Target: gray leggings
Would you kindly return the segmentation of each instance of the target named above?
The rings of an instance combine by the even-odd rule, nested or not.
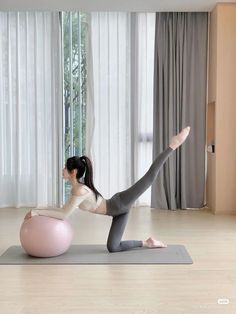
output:
[[[172,147],[168,147],[165,151],[158,155],[158,156],[152,164],[149,169],[143,177],[138,180],[135,184],[126,190],[117,193],[113,195],[110,199],[106,200],[107,204],[107,215],[111,216],[113,217],[112,222],[107,241],[107,248],[109,252],[117,252],[122,251],[129,250],[133,248],[142,247],[143,245],[142,240],[131,240],[121,241],[122,236],[124,232],[127,222],[130,209],[132,205],[138,197],[148,189],[156,178],[161,168],[173,151]]]

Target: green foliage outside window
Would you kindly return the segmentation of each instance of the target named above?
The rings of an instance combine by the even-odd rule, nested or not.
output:
[[[70,157],[76,155],[82,156],[81,155],[85,154],[86,116],[86,100],[87,68],[86,51],[87,17],[86,13],[74,12],[63,12],[62,19],[63,23],[64,67],[64,149],[65,147],[64,155],[65,161]],[[67,197],[70,187],[67,181],[65,184],[65,194]]]

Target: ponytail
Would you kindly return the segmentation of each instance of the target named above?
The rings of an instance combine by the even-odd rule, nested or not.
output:
[[[95,193],[96,199],[97,200],[98,195],[102,196],[97,190],[94,186],[93,179],[93,169],[91,161],[87,156],[82,156],[81,155],[80,160],[85,166],[85,172],[84,183]]]

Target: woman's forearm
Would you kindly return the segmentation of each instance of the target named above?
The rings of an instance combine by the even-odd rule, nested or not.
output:
[[[62,212],[64,211],[49,209],[33,209],[35,210],[31,210],[31,212],[32,216],[36,216],[37,215],[50,217],[63,220],[67,217],[66,213]]]

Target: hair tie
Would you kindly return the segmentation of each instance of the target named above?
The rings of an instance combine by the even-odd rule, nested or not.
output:
[[[81,162],[85,165],[86,165],[86,162],[83,158],[83,156],[79,158]]]

